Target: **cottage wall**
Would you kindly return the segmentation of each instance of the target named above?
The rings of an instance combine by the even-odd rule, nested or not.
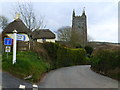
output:
[[[51,42],[55,43],[55,39],[46,39],[46,42]],[[43,40],[41,39],[37,39],[37,42],[43,43]]]
[[[54,42],[55,44],[55,39],[46,39],[46,42]]]

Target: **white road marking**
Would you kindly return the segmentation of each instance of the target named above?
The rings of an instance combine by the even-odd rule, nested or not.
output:
[[[38,86],[34,84],[33,87],[34,88],[38,88]]]
[[[25,85],[20,85],[19,88],[21,89],[25,89]]]

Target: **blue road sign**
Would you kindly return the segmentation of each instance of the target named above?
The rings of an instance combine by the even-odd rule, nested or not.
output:
[[[12,39],[10,38],[4,38],[4,45],[12,45]]]

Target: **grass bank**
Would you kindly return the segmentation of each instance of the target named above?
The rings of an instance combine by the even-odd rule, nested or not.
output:
[[[42,58],[37,55],[37,53],[25,51],[26,52],[17,52],[17,63],[13,65],[12,62],[12,52],[8,54],[8,58],[7,55],[7,53],[4,53],[2,59],[2,68],[3,70],[8,72],[22,79],[24,79],[26,77],[31,75],[32,76],[29,80],[28,78],[28,81],[33,82],[38,82],[44,73],[48,71],[50,67],[50,65]]]

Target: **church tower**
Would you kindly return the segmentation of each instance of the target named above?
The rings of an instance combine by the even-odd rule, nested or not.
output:
[[[72,21],[72,31],[78,32],[78,37],[77,38],[79,43],[83,46],[85,46],[87,43],[87,18],[85,12],[85,8],[84,8],[81,16],[76,16],[75,14],[75,10],[73,10]]]

